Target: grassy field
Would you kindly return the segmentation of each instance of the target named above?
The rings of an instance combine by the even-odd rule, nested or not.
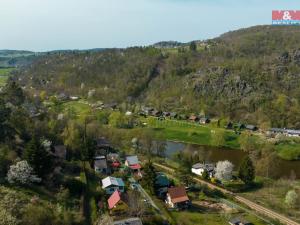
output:
[[[263,182],[264,183],[263,187],[259,189],[252,192],[243,193],[244,196],[253,201],[278,212],[282,213],[291,218],[299,222],[300,222],[300,199],[298,202],[298,206],[294,208],[288,207],[285,203],[285,197],[286,193],[290,190],[295,190],[300,197],[300,181],[294,181],[290,180],[288,181],[283,179],[277,180],[264,179]]]
[[[222,225],[228,225],[228,222],[231,218],[236,217],[242,218],[256,225],[264,225],[268,224],[264,222],[251,215],[245,214],[240,214],[234,215],[218,213],[203,213],[187,211],[174,212],[176,211],[172,212],[171,213],[173,217],[174,217],[178,224],[185,225],[203,224],[208,225],[217,225],[215,224]]]
[[[300,144],[298,143],[283,143],[275,146],[277,147],[275,148],[277,152],[280,157],[286,160],[295,160],[300,158]]]
[[[6,82],[7,78],[8,79],[10,72],[14,69],[12,68],[0,68],[0,86],[4,86]]]
[[[181,141],[183,142],[196,144],[203,145],[216,145],[212,140],[215,133],[222,133],[224,136],[224,147],[235,149],[239,149],[240,145],[239,144],[239,136],[232,131],[227,130],[220,128],[215,128],[208,125],[202,125],[190,122],[173,120],[162,120],[160,121],[155,118],[147,118],[146,121],[149,127],[153,127],[156,132],[156,136],[158,139],[165,140]]]

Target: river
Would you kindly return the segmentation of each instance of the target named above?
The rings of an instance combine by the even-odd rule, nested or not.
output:
[[[187,144],[179,142],[166,141],[166,155],[169,159],[176,153],[180,151],[184,151],[197,152],[205,162],[210,162],[215,163],[219,161],[228,160],[232,162],[237,169],[241,161],[246,154],[246,153],[240,150],[235,150],[223,148],[208,146],[204,146],[193,144]],[[291,176],[291,173],[294,173],[299,180],[300,176],[300,161],[289,161],[278,159],[274,168],[277,171],[272,171],[279,177],[286,178]]]

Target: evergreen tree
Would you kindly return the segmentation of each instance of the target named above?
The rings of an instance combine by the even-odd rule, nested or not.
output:
[[[192,51],[196,51],[197,49],[197,45],[195,41],[192,41],[190,44],[190,50]]]
[[[31,165],[39,177],[44,177],[50,172],[52,163],[52,159],[50,155],[41,145],[39,141],[36,137],[33,137],[29,143],[27,145],[25,149],[24,156],[25,160]]]
[[[243,160],[239,168],[239,178],[247,185],[252,183],[255,177],[255,169],[253,164],[249,156],[246,156]]]
[[[151,161],[150,161],[145,164],[144,169],[143,183],[145,187],[149,188],[150,191],[153,195],[154,191],[154,187],[156,176],[156,172],[154,167]]]
[[[22,89],[14,80],[10,79],[7,82],[6,86],[4,88],[4,95],[5,101],[10,103],[16,106],[19,106],[24,103],[25,99],[25,96]]]

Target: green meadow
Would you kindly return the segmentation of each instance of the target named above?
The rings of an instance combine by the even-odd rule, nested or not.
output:
[[[10,74],[10,72],[14,69],[12,68],[0,68],[0,86],[4,86],[5,85],[8,78]]]

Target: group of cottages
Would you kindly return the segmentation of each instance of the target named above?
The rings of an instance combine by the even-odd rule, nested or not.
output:
[[[195,115],[188,116],[183,114],[181,115],[179,115],[175,112],[159,111],[153,108],[149,107],[142,107],[142,109],[140,113],[139,114],[143,116],[152,116],[160,118],[168,118],[173,119],[188,120],[194,122],[199,122],[197,123],[205,124],[210,123],[210,119],[208,117]]]
[[[207,171],[208,174],[210,178],[214,177],[215,173],[215,164],[211,163],[197,163],[193,165],[191,169],[192,173],[196,174],[197,175],[202,176],[205,171]]]
[[[258,127],[254,125],[250,124],[237,123],[235,124],[232,122],[228,122],[226,126],[224,127],[227,129],[233,129],[242,130],[257,131],[258,129]]]
[[[110,196],[108,200],[109,209],[113,211],[123,211],[126,207],[126,203],[122,200],[122,195],[125,191],[125,184],[122,178],[113,177],[112,175],[102,179],[102,189],[105,189],[106,194]],[[114,170],[118,167],[118,168],[122,165],[118,154],[114,153],[109,153],[106,158],[104,156],[96,157],[95,164],[94,162],[95,171],[104,174],[102,173],[106,172],[110,170],[104,170],[103,167],[107,167],[107,164],[105,160],[108,159],[110,167]],[[127,156],[124,164],[126,168],[130,171],[132,175],[136,175],[141,177],[141,166],[137,156]]]
[[[272,128],[269,130],[269,134],[281,134],[291,137],[300,137],[300,130],[287,129],[283,128]]]
[[[105,175],[110,174],[114,171],[119,169],[121,165],[119,154],[115,153],[112,146],[111,147],[110,143],[103,137],[100,138],[95,140],[96,149],[95,153],[94,162],[94,168],[95,172],[101,174]]]
[[[115,177],[111,176],[102,179],[102,188],[108,196],[107,202],[109,211],[111,215],[125,215],[129,208],[128,203],[128,196],[125,191],[125,184],[122,178]],[[137,156],[127,156],[124,163],[125,167],[130,170],[133,175],[141,175],[141,166]],[[121,225],[142,225],[142,221],[138,218],[128,218],[120,221],[116,221],[112,224]],[[111,165],[117,162],[119,167],[121,165],[119,156],[115,153],[108,153],[107,157],[111,163],[109,164]],[[97,160],[102,160],[104,159],[99,157]],[[97,165],[95,162],[95,171]],[[101,169],[100,172],[104,172]]]

